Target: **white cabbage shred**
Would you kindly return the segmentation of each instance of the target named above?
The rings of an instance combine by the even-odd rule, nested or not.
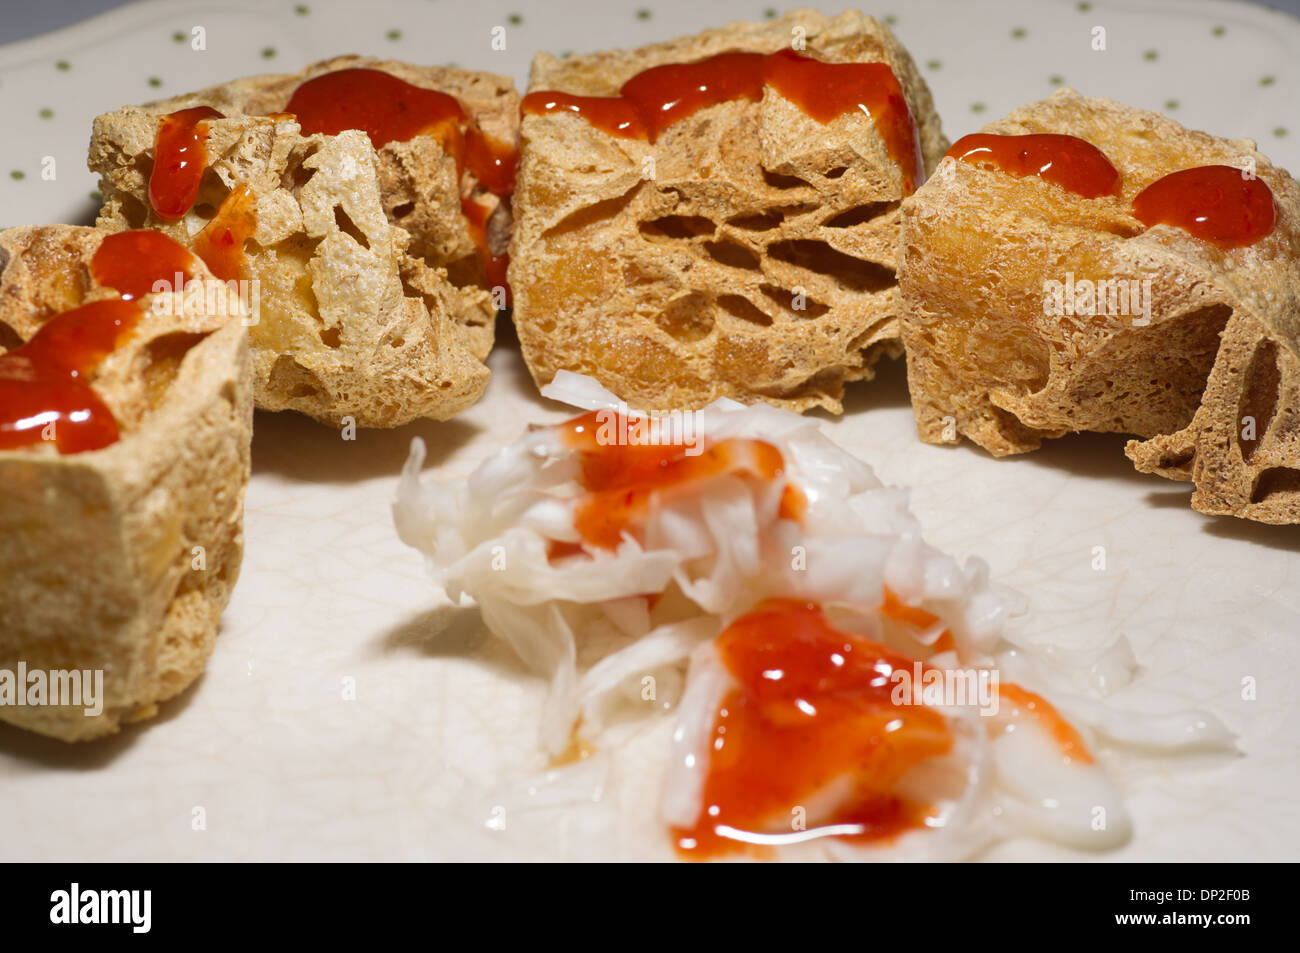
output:
[[[783,481],[762,482],[733,475],[714,476],[652,505],[644,527],[644,545],[627,535],[615,551],[589,549],[587,556],[549,559],[550,542],[580,542],[573,520],[579,464],[556,428],[534,428],[481,464],[467,480],[439,484],[420,481],[426,448],[416,438],[401,478],[393,515],[401,539],[426,555],[436,586],[455,602],[477,604],[488,631],[508,642],[528,666],[551,682],[539,740],[552,755],[567,750],[578,725],[584,736],[597,740],[612,711],[654,676],[660,700],[670,696],[689,660],[662,809],[667,822],[685,826],[698,815],[712,716],[731,682],[711,643],[726,626],[767,597],[790,597],[820,603],[845,626],[886,641],[876,615],[886,585],[905,603],[934,613],[952,634],[955,649],[927,659],[928,663],[1009,668],[1030,688],[1038,675],[1031,646],[1013,646],[1004,633],[1010,599],[990,585],[986,564],[974,557],[963,564],[925,543],[904,491],[882,485],[869,466],[824,437],[816,421],[765,405],[747,406],[723,399],[699,412],[700,429],[712,441],[738,436],[773,443],[785,460],[784,478],[800,488],[808,503],[801,523],[777,518]],[[951,753],[905,779],[927,801],[944,807],[931,829],[908,835],[886,851],[821,837],[814,849],[843,858],[967,856],[1004,837],[1027,834],[1083,847],[1110,847],[1127,839],[1131,826],[1118,791],[1098,767],[1062,761],[1043,731],[1005,729],[967,707],[946,709],[957,740]],[[1087,740],[1148,751],[1231,748],[1231,734],[1211,716],[1194,712],[1145,719],[1113,710],[1083,695],[1053,696]],[[583,410],[626,408],[592,379],[561,370],[543,394]],[[1113,686],[1128,679],[1134,664],[1126,642],[1090,665]],[[914,633],[911,654],[921,657],[942,632]]]

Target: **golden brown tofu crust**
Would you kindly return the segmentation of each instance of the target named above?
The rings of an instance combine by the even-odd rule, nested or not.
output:
[[[249,475],[252,414],[252,366],[238,299],[200,267],[206,294],[174,297],[166,314],[150,311],[89,380],[119,423],[121,439],[100,450],[60,455],[50,443],[0,454],[0,671],[98,670],[103,673],[102,713],[89,717],[81,706],[0,706],[0,720],[67,741],[93,739],[155,714],[159,703],[178,694],[197,678],[213,648],[220,617],[238,577],[243,549],[243,500]],[[94,284],[87,266],[104,235],[99,230],[69,226],[37,226],[0,231],[0,338],[16,347],[55,314],[115,294]],[[205,310],[208,300],[222,302],[218,309]],[[159,294],[141,299],[152,308]]]
[[[873,125],[852,114],[821,125],[768,87],[761,102],[735,101],[712,106],[674,124],[655,142],[612,137],[576,115],[556,114],[523,118],[510,272],[515,324],[534,381],[544,386],[560,368],[588,374],[628,401],[652,408],[698,407],[718,397],[767,402],[799,411],[819,406],[839,413],[844,382],[869,378],[878,355],[899,353],[895,275],[898,204],[903,196],[902,176]],[[832,62],[888,62],[901,84],[919,129],[926,166],[932,169],[946,147],[928,90],[909,56],[885,26],[854,11],[831,17],[802,9],[763,24],[740,23],[666,43],[559,59],[543,52],[534,60],[529,89],[611,96],[628,78],[655,65],[693,61],[728,51],[775,52],[803,35],[809,55]]]
[[[422,135],[375,150],[363,132],[304,136],[293,118],[275,117],[301,82],[327,72],[356,66],[383,70],[413,84],[454,95],[484,132],[507,146],[516,142],[519,99],[508,79],[493,74],[349,56],[323,61],[295,74],[255,76],[140,107],[126,107],[95,119],[88,164],[100,177],[104,203],[97,224],[109,230],[155,227],[188,246],[232,188],[243,182],[257,194],[257,231],[245,247],[248,277],[260,280],[260,320],[251,328],[258,408],[300,411],[332,426],[394,427],[418,418],[447,419],[479,399],[489,376],[484,361],[492,346],[497,305],[460,204],[465,197],[488,208],[487,240],[495,252],[505,251],[510,209],[444,152],[436,136]],[[147,200],[154,139],[162,115],[199,104],[214,106],[228,118],[207,121],[208,166],[193,210],[176,223],[155,216]]]
[[[1034,451],[1043,440],[1074,431],[1122,432],[1152,439],[1128,447],[1140,469],[1198,483],[1193,505],[1202,511],[1291,523],[1300,515],[1293,370],[1300,324],[1300,186],[1246,140],[1228,140],[1188,129],[1158,114],[1062,90],[982,129],[999,134],[1062,133],[1084,138],[1102,150],[1122,176],[1122,195],[1089,200],[1036,177],[1021,178],[946,158],[930,181],[902,204],[900,281],[909,385],[921,439],[939,444],[967,437],[996,456]],[[1272,233],[1253,245],[1225,250],[1165,224],[1147,228],[1130,214],[1132,199],[1147,185],[1176,170],[1215,164],[1252,167],[1274,194],[1279,215]],[[1122,281],[1138,291],[1139,308],[1130,299],[1126,313],[1098,306],[1098,313],[1058,314],[1048,301],[1048,283]],[[1248,393],[1268,390],[1270,411],[1255,414],[1261,438],[1250,447],[1230,435],[1242,431]]]

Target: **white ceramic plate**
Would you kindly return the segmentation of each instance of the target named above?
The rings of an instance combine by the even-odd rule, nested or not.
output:
[[[411,436],[423,436],[442,478],[460,477],[530,420],[560,420],[565,412],[537,396],[506,327],[485,399],[454,422],[359,434],[352,443],[298,415],[257,415],[243,572],[205,676],[155,720],[99,744],[73,747],[0,728],[0,859],[453,859],[516,858],[667,859],[673,855],[653,813],[665,759],[662,718],[627,746],[581,764],[583,783],[556,789],[532,778],[543,762],[534,745],[542,688],[467,617],[438,607],[418,555],[397,541],[388,509]],[[1112,701],[1137,710],[1206,707],[1239,733],[1241,757],[1207,763],[1144,762],[1111,764],[1128,795],[1137,833],[1123,850],[1084,856],[1022,840],[1002,846],[992,858],[1295,859],[1300,841],[1297,681],[1300,665],[1300,530],[1201,517],[1187,507],[1188,488],[1134,473],[1116,436],[1069,437],[1027,457],[996,462],[971,446],[945,450],[916,441],[901,366],[851,389],[842,419],[825,418],[825,428],[891,482],[914,487],[913,505],[934,544],[961,556],[983,554],[998,579],[1027,595],[1031,612],[1017,624],[1048,643],[1095,646],[1122,632],[1130,639],[1144,673]],[[0,52],[0,224],[90,220],[96,205],[83,154],[94,114],[254,72],[291,70],[334,53],[355,52],[492,69],[523,81],[533,53],[630,46],[770,13],[760,0],[563,0],[371,0],[363,7],[330,0],[212,3],[145,2]],[[1280,165],[1300,167],[1300,129],[1292,107],[1300,82],[1300,20],[1229,2],[884,2],[871,12],[890,21],[923,69],[951,139],[1065,82],[1084,92],[1166,111],[1191,126],[1254,139]],[[491,49],[491,27],[506,28],[506,51]],[[1107,50],[1090,48],[1095,26],[1106,28]],[[1093,570],[1095,546],[1106,547],[1106,569]],[[1255,700],[1243,698],[1243,679],[1256,682]],[[191,48],[197,26],[207,49]]]

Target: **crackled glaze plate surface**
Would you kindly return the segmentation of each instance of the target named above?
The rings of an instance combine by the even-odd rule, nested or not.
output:
[[[411,437],[423,436],[442,479],[461,477],[529,421],[556,421],[566,412],[537,395],[504,324],[486,398],[456,421],[360,434],[352,443],[298,415],[257,415],[244,568],[206,674],[156,720],[98,744],[73,748],[0,727],[0,859],[670,859],[671,849],[655,818],[668,718],[654,718],[627,744],[583,762],[563,786],[548,783],[534,742],[543,687],[482,632],[474,617],[438,603],[417,554],[398,543],[388,510]],[[1087,856],[1020,840],[998,847],[991,859],[1294,859],[1300,851],[1297,679],[1300,675],[1300,529],[1205,518],[1187,507],[1188,488],[1134,473],[1116,436],[1069,437],[1027,457],[996,462],[976,449],[927,447],[916,440],[901,365],[850,389],[843,418],[823,417],[825,429],[892,483],[906,485],[931,542],[957,555],[982,554],[998,580],[1024,593],[1030,610],[1014,624],[1043,643],[1091,647],[1125,634],[1143,670],[1111,703],[1138,710],[1202,707],[1219,715],[1239,736],[1239,758],[1110,764],[1128,797],[1137,833],[1123,850]],[[0,49],[0,224],[91,221],[98,196],[83,159],[91,119],[96,113],[256,72],[294,70],[313,60],[348,51],[496,70],[523,84],[532,54],[641,44],[737,20],[776,15],[760,1],[444,0],[222,4],[183,1],[139,3],[58,33]],[[1255,139],[1276,163],[1300,169],[1300,129],[1292,103],[1300,84],[1300,20],[1231,2],[884,2],[866,10],[891,23],[924,71],[951,139],[1061,85],[1167,112],[1189,126]],[[1106,28],[1107,50],[1092,50],[1094,27]],[[506,50],[492,49],[492,27],[505,28]]]

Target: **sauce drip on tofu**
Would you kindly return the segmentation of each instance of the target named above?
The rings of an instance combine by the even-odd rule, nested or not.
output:
[[[977,133],[962,137],[946,152],[946,157],[1020,177],[1038,177],[1086,198],[1121,195],[1121,176],[1107,157],[1098,147],[1078,137],[1060,134],[1008,135]]]
[[[1146,226],[1165,224],[1181,228],[1196,238],[1226,249],[1252,245],[1270,234],[1275,225],[1276,207],[1272,191],[1260,178],[1246,178],[1241,169],[1222,165],[1211,165],[1174,172],[1156,181],[1138,193],[1133,202],[1133,215]]]
[[[497,141],[483,132],[455,96],[414,85],[383,71],[365,68],[350,68],[322,74],[299,85],[284,110],[296,117],[304,133],[336,134],[351,128],[366,132],[376,150],[394,141],[407,141],[421,134],[433,135],[455,162],[459,176],[467,169],[485,189],[502,198],[513,193],[517,158],[515,147]],[[485,272],[488,287],[504,286],[508,257],[492,255],[485,233],[489,209],[465,196],[461,200],[461,209]]]
[[[304,133],[334,135],[352,128],[366,132],[376,150],[391,142],[404,142],[424,133],[438,138],[445,152],[453,157],[459,170],[468,169],[483,186],[500,197],[513,192],[516,158],[514,147],[486,136],[454,96],[417,86],[381,70],[365,68],[349,68],[321,74],[299,85],[284,110],[296,117]]]
[[[524,97],[522,113],[537,115],[567,112],[575,114],[610,135],[654,142],[672,125],[707,107],[736,100],[760,101],[768,86],[815,121],[825,124],[847,114],[859,114],[873,121],[892,160],[901,168],[905,192],[911,193],[925,177],[918,129],[897,78],[887,63],[830,63],[787,49],[768,54],[740,52],[725,53],[695,62],[659,65],[643,71],[623,84],[617,97],[584,96],[554,91],[536,91]]]
[[[120,297],[92,302],[50,318],[25,344],[0,356],[0,449],[11,450],[52,441],[62,454],[100,449],[117,441],[120,435],[117,421],[86,379],[133,330],[147,311],[140,299],[162,281],[168,290],[181,291],[194,274],[194,259],[190,252],[159,232],[144,230],[123,232],[105,237],[90,263],[90,272],[97,284],[118,290]]]
[[[1225,249],[1249,246],[1269,235],[1274,227],[1278,210],[1269,186],[1259,178],[1247,178],[1240,169],[1221,164],[1176,171],[1159,179],[1138,193],[1132,204],[1132,215],[1149,228],[1162,223],[1180,228],[1196,238]],[[1121,195],[1121,176],[1101,150],[1085,140],[1073,136],[1057,134],[1004,135],[980,133],[963,136],[946,152],[946,157],[1022,177],[1036,176],[1088,199]]]
[[[779,449],[766,441],[737,438],[689,443],[684,439],[658,439],[654,442],[643,442],[636,436],[638,421],[649,420],[597,409],[560,425],[567,445],[577,453],[580,468],[579,481],[585,492],[576,502],[575,525],[584,543],[597,548],[615,550],[626,532],[639,539],[654,499],[666,500],[703,480],[724,475],[734,475],[761,481],[776,481],[783,476],[785,462]],[[779,501],[778,518],[800,520],[806,503],[801,490],[786,482]],[[556,542],[549,553],[553,558],[583,552],[579,544]]]
[[[98,285],[116,290],[124,300],[138,298],[160,290],[181,291],[188,282],[196,277],[195,260],[192,253],[164,234],[153,230],[143,229],[120,232],[105,236],[90,263],[91,276]]]
[[[858,843],[883,842],[923,825],[934,809],[907,799],[897,792],[899,779],[921,761],[948,753],[954,740],[946,718],[937,711],[921,705],[894,705],[890,673],[897,668],[911,673],[915,660],[868,638],[833,627],[816,604],[780,599],[767,601],[733,623],[717,638],[716,651],[735,683],[718,708],[711,734],[700,816],[693,827],[672,829],[676,848],[682,857],[703,860],[739,851],[766,855],[777,845],[830,835]],[[833,784],[839,792],[835,804],[812,815],[811,806]]]
[[[208,106],[197,106],[175,111],[163,117],[155,137],[154,162],[148,186],[150,203],[155,213],[163,220],[176,221],[185,215],[196,201],[206,164],[207,120],[224,118],[222,113]]]
[[[165,221],[177,221],[191,210],[197,198],[206,164],[207,120],[225,117],[218,111],[205,105],[176,111],[163,117],[155,137],[155,161],[149,184],[150,203],[156,214]],[[204,260],[214,275],[224,280],[235,280],[242,276],[243,264],[243,245],[256,228],[256,196],[246,185],[240,184],[226,196],[213,218],[194,241],[195,253]]]
[[[470,234],[484,267],[488,288],[503,287],[507,292],[507,307],[509,304],[509,291],[506,279],[509,262],[508,252],[497,256],[491,252],[487,239],[487,225],[489,210],[484,206],[468,198],[461,198],[462,213],[466,221]]]
[[[193,246],[194,252],[202,259],[214,276],[224,281],[236,281],[243,276],[245,243],[255,232],[257,224],[257,196],[245,183],[240,183],[226,195],[213,217],[195,239]]]
[[[514,147],[487,136],[455,97],[408,83],[384,71],[366,68],[350,68],[322,74],[299,85],[283,111],[269,114],[276,118],[295,118],[304,134],[336,135],[351,128],[366,132],[376,150],[394,141],[406,141],[424,133],[434,136],[456,163],[458,176],[468,169],[487,191],[504,198],[513,192],[517,155]],[[161,219],[175,222],[194,206],[206,163],[206,120],[223,117],[219,111],[202,105],[177,111],[164,116],[155,139],[155,163],[149,186],[150,204]],[[229,193],[213,219],[195,241],[195,248],[217,277],[231,281],[242,276],[242,245],[256,228],[256,195],[239,187]],[[487,209],[467,198],[462,200],[462,212],[486,273],[489,286],[505,285],[506,256],[492,256],[486,241]]]

